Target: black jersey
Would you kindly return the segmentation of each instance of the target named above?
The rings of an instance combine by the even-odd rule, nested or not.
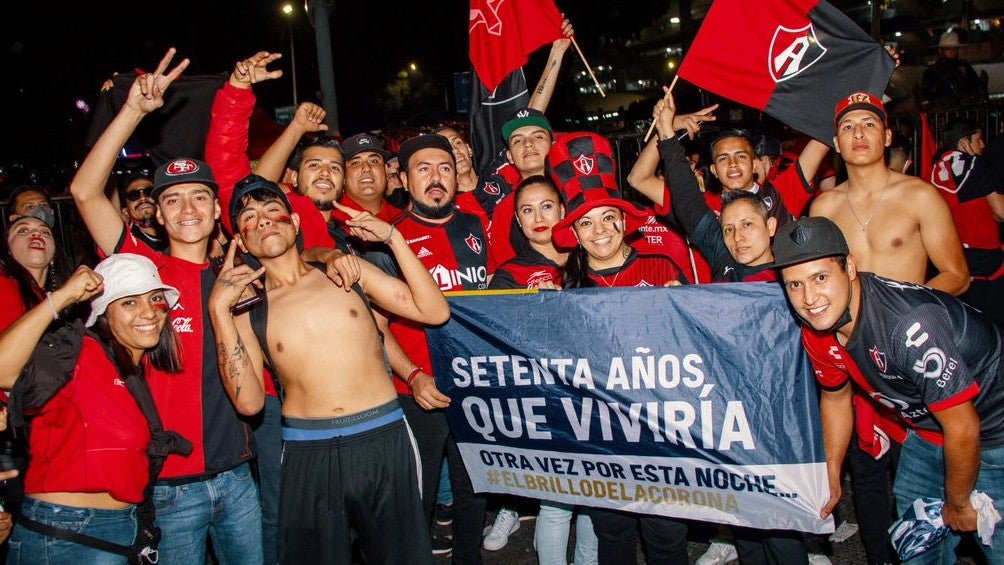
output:
[[[992,323],[951,295],[919,285],[895,281],[870,273],[859,273],[861,284],[861,306],[856,325],[846,347],[866,381],[866,390],[874,400],[892,408],[914,427],[940,432],[940,427],[932,413],[972,400],[981,421],[981,442],[986,446],[1004,445],[1004,380],[1002,376],[1001,333]]]

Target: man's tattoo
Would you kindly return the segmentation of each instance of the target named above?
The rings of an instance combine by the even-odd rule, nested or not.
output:
[[[542,94],[545,88],[548,81],[546,76],[542,78],[537,90],[538,94]],[[551,63],[551,69],[555,68],[558,64],[556,61]]]
[[[235,386],[235,399],[239,398],[242,390],[243,381],[251,368],[250,358],[241,337],[238,335],[236,343],[230,351],[227,351],[225,343],[220,342],[217,346],[219,363],[221,368],[225,368],[225,374],[228,379],[236,381]]]

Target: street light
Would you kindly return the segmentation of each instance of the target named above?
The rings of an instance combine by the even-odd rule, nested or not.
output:
[[[294,109],[298,104],[297,86],[296,71],[296,62],[294,40],[292,26],[294,8],[292,4],[287,3],[282,6],[282,11],[287,17],[290,46],[290,52],[292,72],[292,81],[293,103]]]

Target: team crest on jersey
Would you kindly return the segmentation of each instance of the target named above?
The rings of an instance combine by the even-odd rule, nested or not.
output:
[[[501,192],[501,190],[497,183],[493,182],[485,182],[483,189],[486,193],[493,195],[499,195]]]
[[[769,210],[773,208],[773,201],[771,196],[766,196],[762,198],[762,199],[768,209]]]
[[[797,30],[778,26],[771,41],[768,59],[768,66],[770,75],[775,82],[779,83],[796,76],[817,62],[823,57],[827,50],[819,41],[811,23]]]
[[[581,155],[572,162],[575,169],[582,175],[588,175],[592,174],[595,162],[595,159],[585,155]]]
[[[482,240],[470,233],[464,240],[468,247],[477,254],[480,254],[483,248]]]
[[[869,349],[869,355],[875,364],[878,369],[881,373],[885,373],[888,367],[885,353],[878,350],[877,346],[874,346]]]

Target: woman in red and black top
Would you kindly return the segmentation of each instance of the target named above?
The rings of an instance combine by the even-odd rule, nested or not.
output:
[[[489,285],[489,289],[542,288],[561,288],[560,272],[569,254],[559,250],[553,245],[551,228],[565,216],[565,209],[559,192],[552,180],[537,174],[526,179],[516,187],[516,214],[513,221],[519,229],[511,229],[510,240],[517,255],[497,268]]]

